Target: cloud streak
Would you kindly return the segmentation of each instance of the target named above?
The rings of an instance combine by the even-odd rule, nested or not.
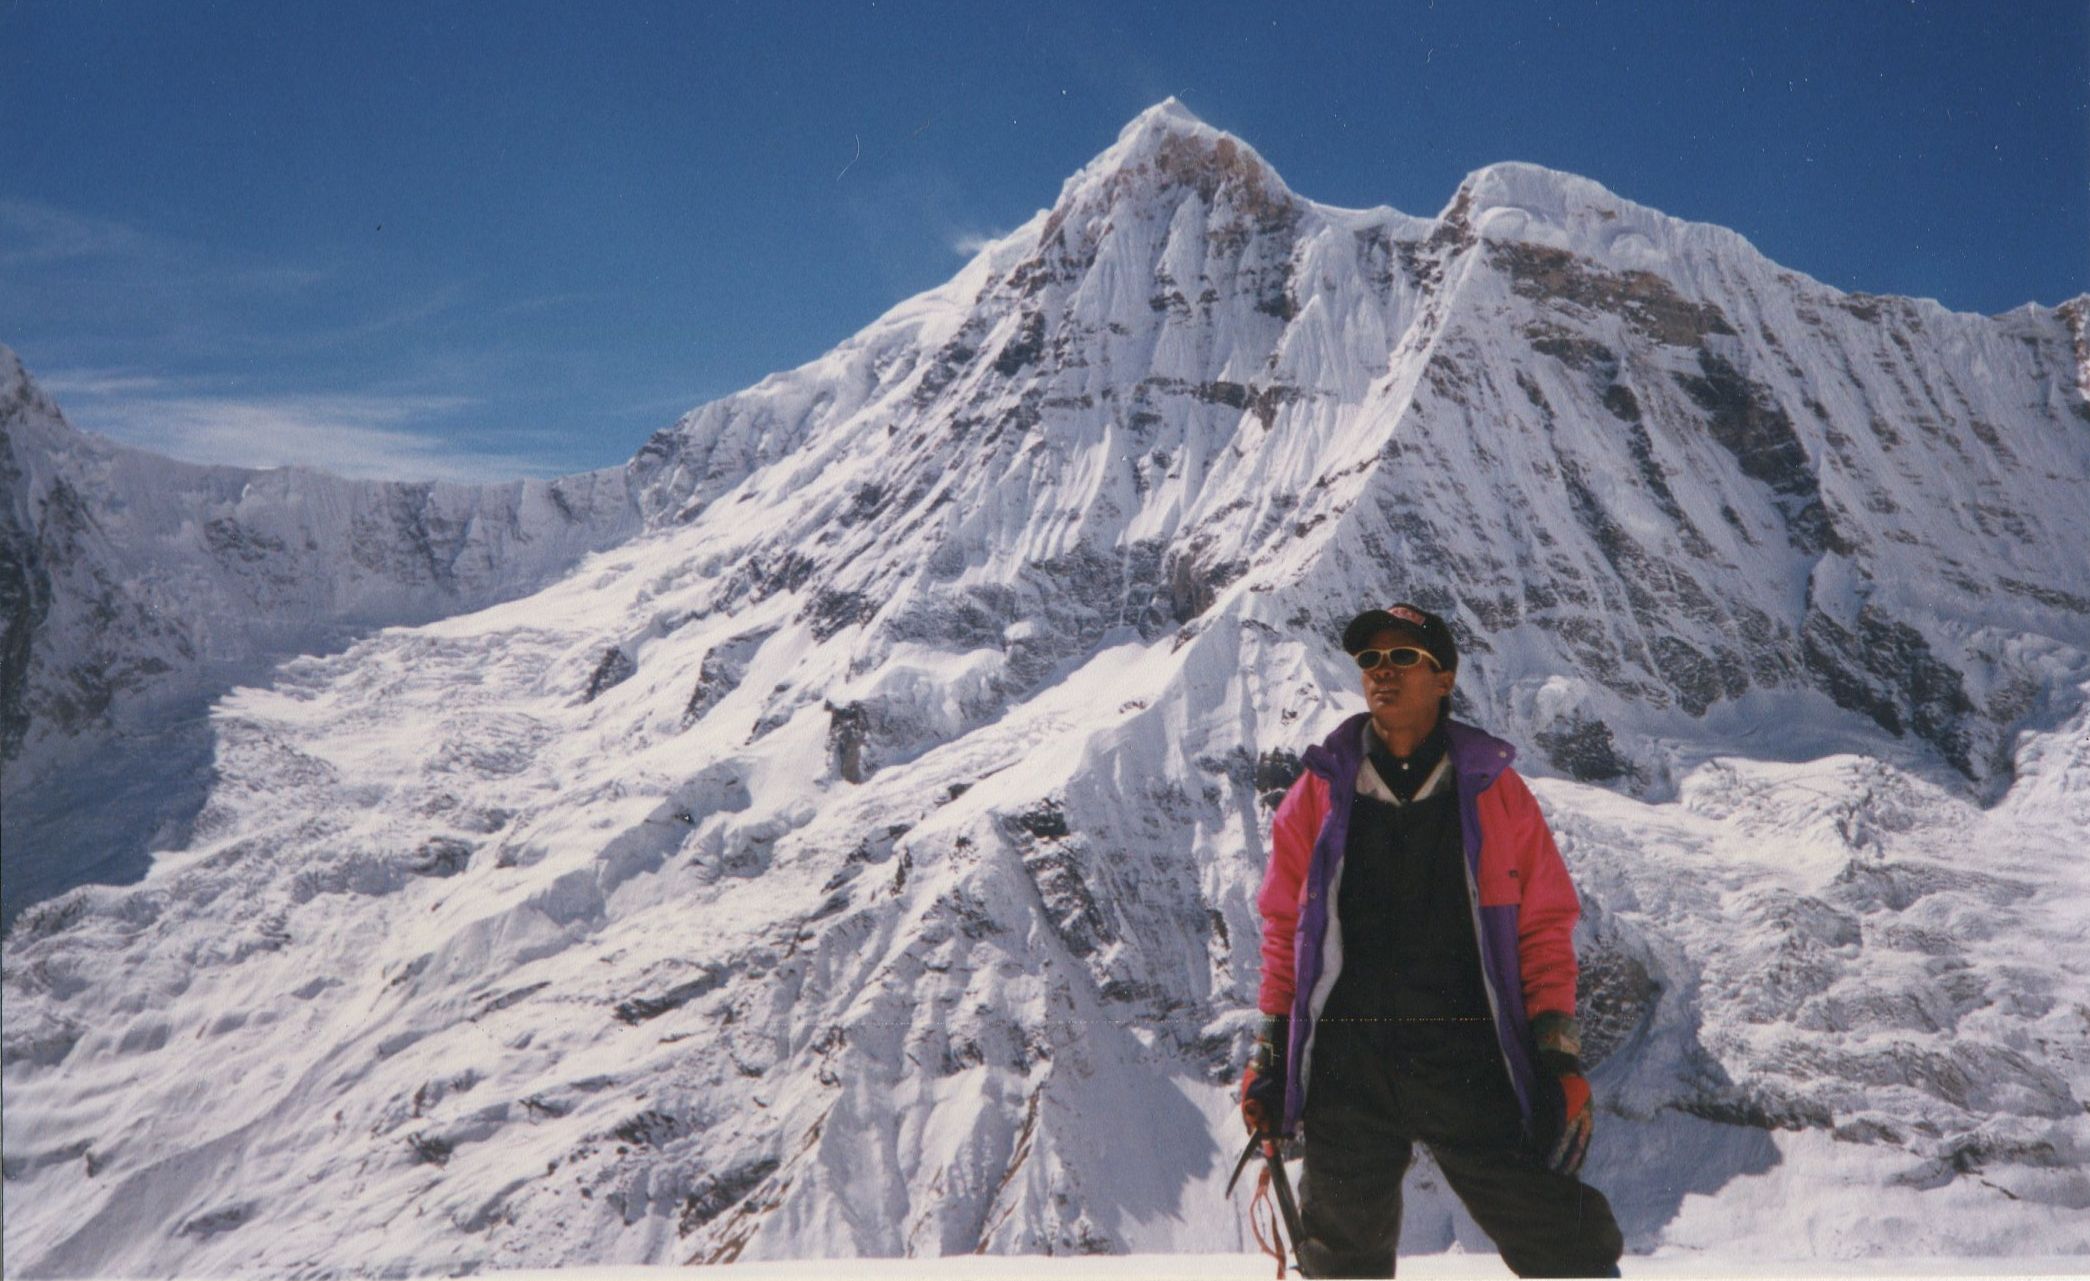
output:
[[[267,256],[239,246],[205,244],[110,218],[20,198],[0,197],[0,333],[57,347],[76,360],[136,360],[124,354],[143,347],[184,362],[254,359],[297,360],[398,344],[460,310],[468,291],[456,282],[424,283],[417,292],[385,295],[361,288],[355,272]]]
[[[38,378],[75,424],[139,448],[191,462],[248,467],[302,466],[358,478],[482,481],[556,475],[572,468],[548,462],[572,434],[497,427],[518,399],[520,353],[500,346],[462,350],[423,338],[466,307],[468,290],[455,282],[425,285],[417,295],[369,294],[330,272],[232,247],[207,245],[127,222],[30,200],[0,196],[0,337],[30,336],[67,365]],[[323,386],[377,386],[377,392],[309,391],[285,382]],[[527,302],[549,309],[577,301],[580,295],[547,295]],[[159,357],[148,367],[137,358],[141,348]],[[499,408],[481,390],[501,392]]]
[[[201,286],[244,293],[291,294],[327,281],[330,273],[309,266],[238,259],[205,247],[116,220],[20,198],[0,197],[0,270],[21,274],[62,268],[72,279],[82,272],[110,275],[133,284],[146,281],[190,288]]]
[[[436,424],[449,424],[477,403],[464,397],[337,394],[248,397],[203,394],[135,395],[157,383],[118,372],[66,371],[45,384],[57,395],[73,395],[80,403],[66,412],[75,424],[133,446],[190,462],[251,468],[306,467],[356,479],[441,480],[478,483],[558,475],[563,470],[527,453],[470,450],[430,431]]]
[[[129,370],[78,369],[53,371],[38,377],[37,383],[46,393],[62,399],[115,397],[167,392],[174,386],[169,379]]]
[[[153,238],[123,223],[97,218],[18,198],[0,198],[0,267],[13,268],[145,255],[154,252]]]

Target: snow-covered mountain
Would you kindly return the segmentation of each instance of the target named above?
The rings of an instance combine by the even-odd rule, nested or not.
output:
[[[0,622],[0,798],[4,798],[5,920],[25,905],[87,880],[136,880],[153,843],[176,842],[208,786],[211,750],[205,713],[215,697],[295,654],[330,651],[380,626],[427,621],[523,594],[640,529],[638,512],[622,470],[492,486],[351,481],[301,469],[256,470],[188,465],[74,431],[6,347],[0,347]]]
[[[201,804],[135,888],[84,887],[23,912],[5,943],[6,1249],[24,1275],[377,1272],[846,1254],[1243,1249],[1238,1210],[1219,1199],[1236,1133],[1226,1095],[1252,1018],[1263,825],[1300,752],[1358,702],[1332,632],[1359,607],[1407,597],[1444,610],[1462,641],[1459,712],[1519,741],[1585,896],[1585,995],[1603,1114],[1593,1169],[1640,1251],[1718,1249],[1775,1235],[1794,1254],[2090,1252],[2090,1010],[2082,999],[2090,835],[2090,362],[2082,302],[1988,318],[1829,288],[1771,264],[1730,231],[1673,221],[1578,178],[1518,164],[1480,170],[1435,219],[1324,207],[1292,194],[1252,150],[1168,102],[1139,117],[1036,218],[822,359],[694,412],[588,490],[560,554],[617,543],[531,595],[283,663],[212,705]],[[1406,1234],[1411,1248],[1481,1243],[1422,1170]],[[109,471],[71,488],[97,513],[158,500]],[[489,598],[556,564],[490,553]],[[153,549],[111,534],[94,563],[160,564]],[[21,528],[50,528],[50,505],[21,502]],[[538,488],[500,511],[559,505]]]

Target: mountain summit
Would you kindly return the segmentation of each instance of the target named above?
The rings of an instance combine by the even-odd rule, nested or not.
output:
[[[1193,191],[1208,206],[1221,202],[1268,217],[1302,205],[1268,164],[1247,143],[1204,123],[1173,97],[1140,114],[1122,130],[1116,143],[1066,182],[1052,212],[1064,221],[1082,205],[1093,211],[1123,197],[1168,199],[1172,191]],[[1051,239],[1052,231],[1041,231],[1040,239]]]
[[[23,1275],[388,1272],[799,1256],[1249,1249],[1222,1188],[1237,1134],[1227,1095],[1252,1027],[1264,826],[1301,753],[1358,703],[1335,632],[1359,608],[1408,598],[1446,615],[1463,651],[1456,712],[1517,741],[1582,891],[1587,1050],[1603,1111],[1591,1168],[1640,1252],[1793,1240],[1816,1254],[2083,1252],[2090,1033],[2076,1011],[2090,803],[2090,518],[2082,308],[1964,316],[1921,301],[1842,293],[1766,261],[1731,231],[1666,218],[1565,173],[1501,164],[1469,176],[1436,218],[1329,208],[1294,195],[1251,149],[1167,102],[1142,115],[1039,216],[821,358],[687,414],[617,471],[516,490],[364,487],[305,474],[190,472],[157,489],[137,457],[70,432],[25,381],[7,395],[7,707],[22,728],[8,771],[6,860],[65,869],[75,826],[15,816],[117,751],[139,798],[163,784],[135,714],[175,693],[203,703],[178,813],[125,827],[152,866],[134,886],[82,885],[22,909],[5,941],[6,1254]],[[1479,1242],[1424,1170],[1410,1206],[1408,1249]],[[236,677],[184,655],[176,637],[225,636],[228,616],[251,617]],[[323,634],[270,630],[279,591]],[[105,698],[64,704],[88,669]]]

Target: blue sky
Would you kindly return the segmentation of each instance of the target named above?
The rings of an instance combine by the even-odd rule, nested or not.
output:
[[[1734,227],[1774,259],[1843,288],[1934,297],[1953,308],[1990,312],[2090,291],[2090,4],[2075,0],[1674,3],[1046,4],[414,3],[0,1],[0,341],[13,346],[79,425],[183,457],[252,464],[302,462],[361,475],[497,478],[613,465],[685,409],[820,354],[897,301],[949,277],[970,245],[1022,223],[1137,112],[1169,95],[1255,146],[1302,196],[1435,215],[1466,172],[1498,160],[1528,160],[1580,173],[1665,212]]]

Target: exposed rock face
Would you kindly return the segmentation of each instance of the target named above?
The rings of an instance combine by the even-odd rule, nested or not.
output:
[[[1355,705],[1355,675],[1332,638],[1357,608],[1407,597],[1448,614],[1463,650],[1456,710],[1520,743],[1586,903],[1580,943],[1603,1128],[1591,1173],[1625,1207],[1635,1247],[1704,1241],[1703,1204],[1741,1241],[1778,1223],[1759,1181],[1861,1178],[1899,1217],[1819,1209],[1807,1234],[1826,1253],[2090,1249],[2055,1222],[2088,1202],[2090,1029],[2068,994],[2084,966],[2081,833],[2090,823],[2082,308],[1981,317],[1835,291],[1770,265],[1731,232],[1676,222],[1573,177],[1513,164],[1473,174],[1437,219],[1320,207],[1291,193],[1251,150],[1166,104],[1140,117],[1035,220],[822,359],[696,411],[649,443],[588,511],[633,506],[647,530],[527,597],[284,664],[213,704],[191,819],[137,887],[88,886],[25,910],[6,940],[7,1254],[27,1274],[382,1272],[819,1255],[1246,1248],[1223,1186],[1236,1133],[1225,1093],[1253,1029],[1265,826],[1303,751]],[[325,503],[278,490],[279,521],[183,516],[182,563],[331,620],[364,590],[307,580],[305,506],[335,512],[324,569],[428,605],[515,590],[481,492],[345,486]],[[82,634],[60,611],[140,600],[110,525],[130,482],[42,466],[9,438],[29,493],[5,545],[35,548],[0,598],[37,636]],[[108,633],[169,664],[216,633],[139,607]],[[1425,1180],[1410,1205],[1410,1248],[1478,1245]],[[30,644],[23,742],[33,747],[58,670]],[[1980,1205],[1989,1229],[1948,1239],[1929,1207]]]

